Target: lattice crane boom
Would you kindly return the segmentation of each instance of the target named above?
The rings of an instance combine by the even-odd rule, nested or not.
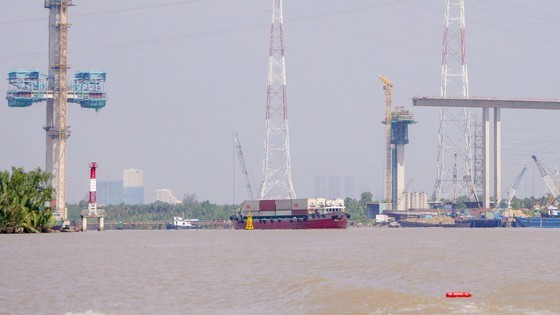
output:
[[[544,181],[547,187],[552,194],[553,198],[557,198],[560,194],[558,190],[552,179],[548,173],[545,166],[539,161],[535,155],[531,156],[535,162]]]
[[[411,184],[412,183],[414,179],[412,177],[406,185],[402,193],[399,197],[397,203],[397,205],[399,205],[408,192],[408,189]],[[406,210],[408,210],[407,208]]]
[[[393,84],[389,79],[381,75],[380,74],[379,78],[383,83],[383,88],[385,92],[386,118],[385,116],[386,132],[386,154],[385,181],[385,202],[392,205],[392,161],[391,138],[391,129],[392,111],[391,107],[392,99],[392,88]]]
[[[236,150],[238,156],[241,169],[244,179],[245,183],[245,187],[247,191],[248,197],[253,201],[254,197],[251,186],[248,173],[246,166],[244,157],[240,143],[236,133],[234,133],[234,139]]]
[[[510,188],[495,202],[495,208],[499,207],[500,203],[501,203],[502,199],[507,198],[506,203],[507,201],[507,209],[511,209],[511,202],[514,197],[521,182],[527,170],[527,167],[524,167],[522,171],[516,178],[514,182]]]

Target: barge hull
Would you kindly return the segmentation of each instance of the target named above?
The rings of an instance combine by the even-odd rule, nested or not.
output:
[[[348,220],[345,215],[341,218],[337,215],[326,215],[326,218],[307,218],[303,217],[287,218],[279,218],[269,217],[253,216],[252,219],[253,228],[256,230],[285,229],[346,229]],[[245,229],[247,222],[245,217],[241,220],[233,221],[235,229]]]
[[[516,217],[515,222],[515,227],[522,227],[545,228],[560,228],[560,217],[535,217],[531,218],[523,217]]]

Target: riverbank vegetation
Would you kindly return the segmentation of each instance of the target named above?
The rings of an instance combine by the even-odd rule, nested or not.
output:
[[[182,202],[177,204],[172,204],[161,202],[155,202],[150,204],[140,205],[121,204],[117,205],[97,205],[105,210],[106,217],[105,222],[109,225],[121,223],[158,223],[171,222],[173,217],[176,216],[193,219],[199,219],[205,221],[218,221],[229,220],[229,218],[239,206],[229,204],[223,205],[215,204],[207,200],[203,201],[199,201],[194,193],[185,196]],[[349,198],[345,198],[346,210],[351,216],[353,220],[360,222],[367,221],[365,211],[367,203],[371,202],[372,198],[371,193],[367,192],[362,194],[360,200]],[[87,209],[87,202],[83,201],[78,204],[68,205],[68,211],[69,219],[77,225],[81,223],[80,215],[82,210]]]
[[[48,202],[54,199],[54,190],[49,184],[51,175],[38,169],[26,172],[21,168],[13,167],[11,171],[0,171],[0,233],[26,233],[47,232],[53,223],[53,214]],[[207,200],[199,201],[195,194],[189,194],[184,197],[182,202],[175,204],[159,202],[142,205],[132,205],[126,204],[98,206],[106,211],[106,224],[135,223],[160,223],[170,222],[174,216],[211,221],[227,221],[239,205],[218,205]],[[361,193],[360,200],[349,198],[345,199],[346,210],[351,216],[352,221],[359,223],[367,222],[366,212],[367,204],[372,202],[372,194],[368,192]],[[81,225],[81,211],[87,208],[87,201],[82,201],[77,204],[68,204],[68,210],[69,220],[75,225]],[[540,204],[544,202],[533,197],[523,199],[513,198],[512,205],[514,209],[532,209],[535,204]],[[459,206],[463,201],[462,196],[458,201]]]
[[[228,220],[236,207],[232,205],[220,205],[212,203],[208,200],[199,202],[195,195],[187,195],[181,203],[176,204],[172,204],[161,202],[155,202],[150,204],[138,205],[123,204],[115,205],[98,205],[98,208],[103,208],[105,211],[107,224],[115,224],[119,222],[131,223],[134,222],[140,223],[151,222],[171,222],[174,216],[178,216],[186,218],[195,218],[205,221]],[[69,219],[76,223],[80,223],[81,210],[87,209],[87,202],[83,201],[78,204],[68,205],[68,209]]]
[[[12,167],[12,171],[0,171],[0,233],[29,233],[46,232],[53,218],[52,211],[48,204],[53,199],[54,191],[49,185],[51,175],[38,168],[32,171],[26,172],[21,168]]]

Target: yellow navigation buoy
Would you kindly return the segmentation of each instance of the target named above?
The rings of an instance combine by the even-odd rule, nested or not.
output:
[[[253,224],[252,221],[252,215],[250,214],[248,214],[247,218],[247,222],[245,228],[245,230],[254,230]]]

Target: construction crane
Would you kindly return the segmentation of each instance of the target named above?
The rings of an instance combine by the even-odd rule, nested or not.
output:
[[[535,155],[532,155],[533,160],[534,160],[541,175],[545,183],[545,184],[551,193],[554,199],[558,198],[559,194],[558,188],[557,188],[549,174],[546,167],[539,161]]]
[[[245,161],[240,143],[236,133],[234,133],[234,141],[242,173],[244,177],[245,185],[247,191],[248,197],[253,201],[254,197],[250,183],[248,173],[246,166]]]
[[[397,202],[397,206],[401,203],[403,199],[406,195],[408,193],[408,189],[411,183],[413,182],[414,178],[411,178],[405,187],[402,193],[399,197]],[[409,210],[407,209],[405,208],[405,210]]]
[[[386,106],[386,116],[385,120],[386,128],[386,157],[385,180],[385,201],[387,204],[391,204],[391,209],[395,208],[395,205],[393,205],[392,194],[392,157],[391,136],[391,132],[392,110],[391,106],[392,102],[391,98],[392,96],[392,88],[393,84],[389,79],[381,75],[380,74],[379,78],[383,83],[383,88],[385,92]]]
[[[522,171],[516,178],[510,189],[508,189],[505,193],[505,198],[507,198],[507,209],[511,209],[511,202],[516,193],[521,181],[527,170],[527,167],[524,167]],[[504,197],[504,195],[503,195],[496,201],[495,206],[495,208],[498,208],[501,202]]]

